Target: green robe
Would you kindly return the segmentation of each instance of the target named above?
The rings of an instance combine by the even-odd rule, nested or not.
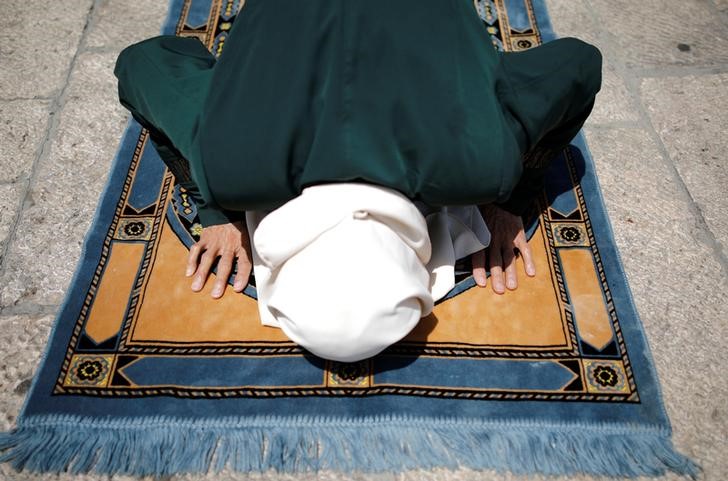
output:
[[[362,181],[394,188],[408,197],[434,206],[497,203],[510,212],[522,214],[542,188],[544,172],[551,157],[574,137],[591,111],[601,83],[601,56],[597,48],[574,38],[559,39],[523,52],[498,52],[470,0],[403,0],[393,1],[311,0],[294,2],[279,0],[247,0],[237,16],[218,60],[197,39],[162,35],[134,44],[122,51],[116,63],[120,101],[148,131],[163,160],[195,200],[203,227],[242,218],[243,211],[274,209],[297,195],[309,184],[343,181]]]

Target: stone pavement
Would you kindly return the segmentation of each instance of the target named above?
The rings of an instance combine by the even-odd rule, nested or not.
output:
[[[722,335],[728,335],[728,156],[728,0],[546,0],[559,36],[576,36],[597,45],[604,53],[604,85],[584,132],[592,152],[621,256],[655,359],[677,448],[704,466],[704,480],[728,480],[728,351],[722,347]],[[128,44],[157,34],[166,12],[166,0],[3,0],[0,21],[0,431],[11,428],[39,361],[52,324],[79,259],[82,243],[105,183],[128,113],[118,104],[112,68],[119,51]],[[211,479],[301,479],[422,480],[523,479],[489,472],[437,470],[377,476],[325,474],[302,476],[228,474]],[[100,479],[94,476],[40,476],[16,473],[0,464],[0,479]],[[194,476],[173,479],[201,479]]]

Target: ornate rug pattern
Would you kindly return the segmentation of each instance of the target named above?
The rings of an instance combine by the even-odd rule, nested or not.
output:
[[[132,120],[123,138],[75,276],[15,431],[0,436],[1,460],[13,462],[18,469],[164,475],[229,466],[242,471],[273,469],[292,471],[314,469],[373,470],[463,466],[549,473],[583,472],[621,476],[662,474],[666,469],[694,475],[696,466],[672,449],[669,422],[663,408],[653,364],[616,249],[588,149],[581,135],[552,163],[546,187],[525,220],[538,271],[536,278],[519,277],[519,289],[501,296],[475,286],[466,262],[459,263],[457,285],[409,336],[373,359],[349,364],[320,360],[288,340],[280,330],[259,324],[254,279],[241,295],[229,289],[221,300],[210,298],[211,281],[201,293],[192,294],[182,269],[187,250],[201,232],[195,205],[166,169],[141,127]],[[526,49],[555,38],[542,0],[473,0],[478,13],[496,48],[508,50]],[[219,56],[240,5],[238,0],[172,0],[164,32],[197,37]]]

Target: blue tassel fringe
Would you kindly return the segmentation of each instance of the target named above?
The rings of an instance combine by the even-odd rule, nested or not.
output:
[[[242,472],[275,470],[285,472],[299,472],[325,470],[378,472],[440,467],[455,468],[491,469],[522,474],[541,473],[555,475],[582,473],[620,477],[659,476],[669,470],[696,478],[699,468],[690,460],[674,450],[668,432],[662,429],[595,427],[576,425],[552,426],[492,424],[380,418],[366,421],[339,421],[321,418],[290,420],[263,418],[252,420],[185,421],[166,418],[93,420],[70,416],[48,416],[23,420],[23,424],[10,433],[0,433],[0,462],[10,462],[15,469],[31,471],[165,476],[180,473],[217,472],[226,467]]]

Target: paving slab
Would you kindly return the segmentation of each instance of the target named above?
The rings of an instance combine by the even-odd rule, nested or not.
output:
[[[647,132],[636,129],[587,129],[589,145],[594,156],[608,211],[633,295],[648,337],[664,395],[666,407],[674,429],[674,440],[678,449],[703,465],[707,480],[728,479],[728,466],[726,462],[728,423],[728,354],[723,345],[723,336],[728,330],[728,283],[710,245],[705,240],[704,226],[692,213],[687,195],[676,183],[657,146]]]
[[[189,475],[173,476],[171,479],[175,481],[190,481],[214,479],[218,481],[327,481],[387,481],[404,480],[405,478],[395,473],[379,473],[373,474],[351,473],[340,473],[328,471],[312,473],[287,474],[274,472],[258,473],[240,473],[226,470],[216,475],[209,475],[205,476],[197,475]],[[415,478],[423,481],[428,480],[426,471],[423,476]],[[449,477],[451,480],[460,478]]]
[[[6,242],[16,218],[21,200],[21,196],[24,191],[25,184],[11,183],[9,184],[0,184],[0,268],[3,264],[3,253]]]
[[[41,474],[28,472],[16,473],[6,462],[0,465],[0,481],[167,481],[172,478],[159,477],[157,478],[149,477],[115,476],[104,476],[96,474],[80,474],[76,475],[67,473],[57,474]]]
[[[618,47],[621,58],[629,67],[649,67],[671,65],[711,66],[725,63],[728,59],[728,28],[721,18],[715,15],[714,7],[703,0],[614,0],[610,1],[596,0],[588,0],[588,4],[598,15],[599,27],[607,33],[611,41]]]
[[[18,474],[14,472],[6,465],[0,465],[0,481],[103,481],[188,481],[204,479],[219,481],[348,481],[391,481],[409,479],[420,481],[439,479],[453,481],[473,481],[473,478],[464,478],[451,476],[436,478],[411,477],[405,478],[392,474],[380,474],[366,475],[358,473],[348,474],[329,472],[298,474],[286,474],[273,472],[244,474],[225,471],[215,475],[203,476],[195,475],[179,476],[145,477],[115,476],[105,476],[93,474],[81,475],[62,474],[58,475],[27,473]],[[474,478],[478,479],[492,479],[490,478]],[[550,479],[554,481],[559,481],[555,478]]]
[[[42,317],[22,316],[0,316],[0,350],[2,361],[0,365],[0,432],[9,430],[14,424],[15,420],[30,386],[30,381],[39,364],[49,337],[53,316],[47,316]]]
[[[128,1],[110,0],[102,0],[96,4],[94,16],[95,18],[86,40],[86,47],[97,48],[105,47],[119,51],[128,45],[141,40],[158,35],[166,16],[168,7],[167,2],[155,0],[132,0]]]
[[[639,117],[625,82],[615,66],[619,64],[619,60],[610,49],[605,39],[599,36],[600,30],[594,21],[593,15],[583,0],[545,0],[555,33],[560,37],[575,37],[590,43],[600,49],[603,57],[602,88],[597,97],[593,111],[587,121],[587,125],[601,123],[632,121],[637,121]]]
[[[0,182],[15,182],[28,177],[34,160],[41,147],[49,121],[51,102],[47,100],[17,100],[15,101],[0,101],[0,151]]]
[[[726,191],[728,184],[728,172],[725,153],[728,149],[728,138],[725,134],[728,129],[728,74],[679,77],[647,78],[642,80],[640,89],[652,122],[681,176],[701,210],[712,231],[722,245],[724,254],[728,256],[728,197]]]
[[[52,97],[62,88],[72,59],[79,43],[93,0],[68,0],[58,1],[36,0],[3,0],[0,18],[0,99],[17,98]]]
[[[116,81],[113,75],[115,53],[86,53],[79,57],[66,94],[66,102],[60,115],[60,120],[47,156],[41,159],[37,167],[38,173],[29,191],[29,200],[23,212],[0,279],[0,306],[10,306],[27,301],[48,305],[59,305],[79,258],[84,237],[90,224],[108,175],[110,166],[126,123],[127,113],[118,103]],[[37,259],[44,259],[39,265]]]

